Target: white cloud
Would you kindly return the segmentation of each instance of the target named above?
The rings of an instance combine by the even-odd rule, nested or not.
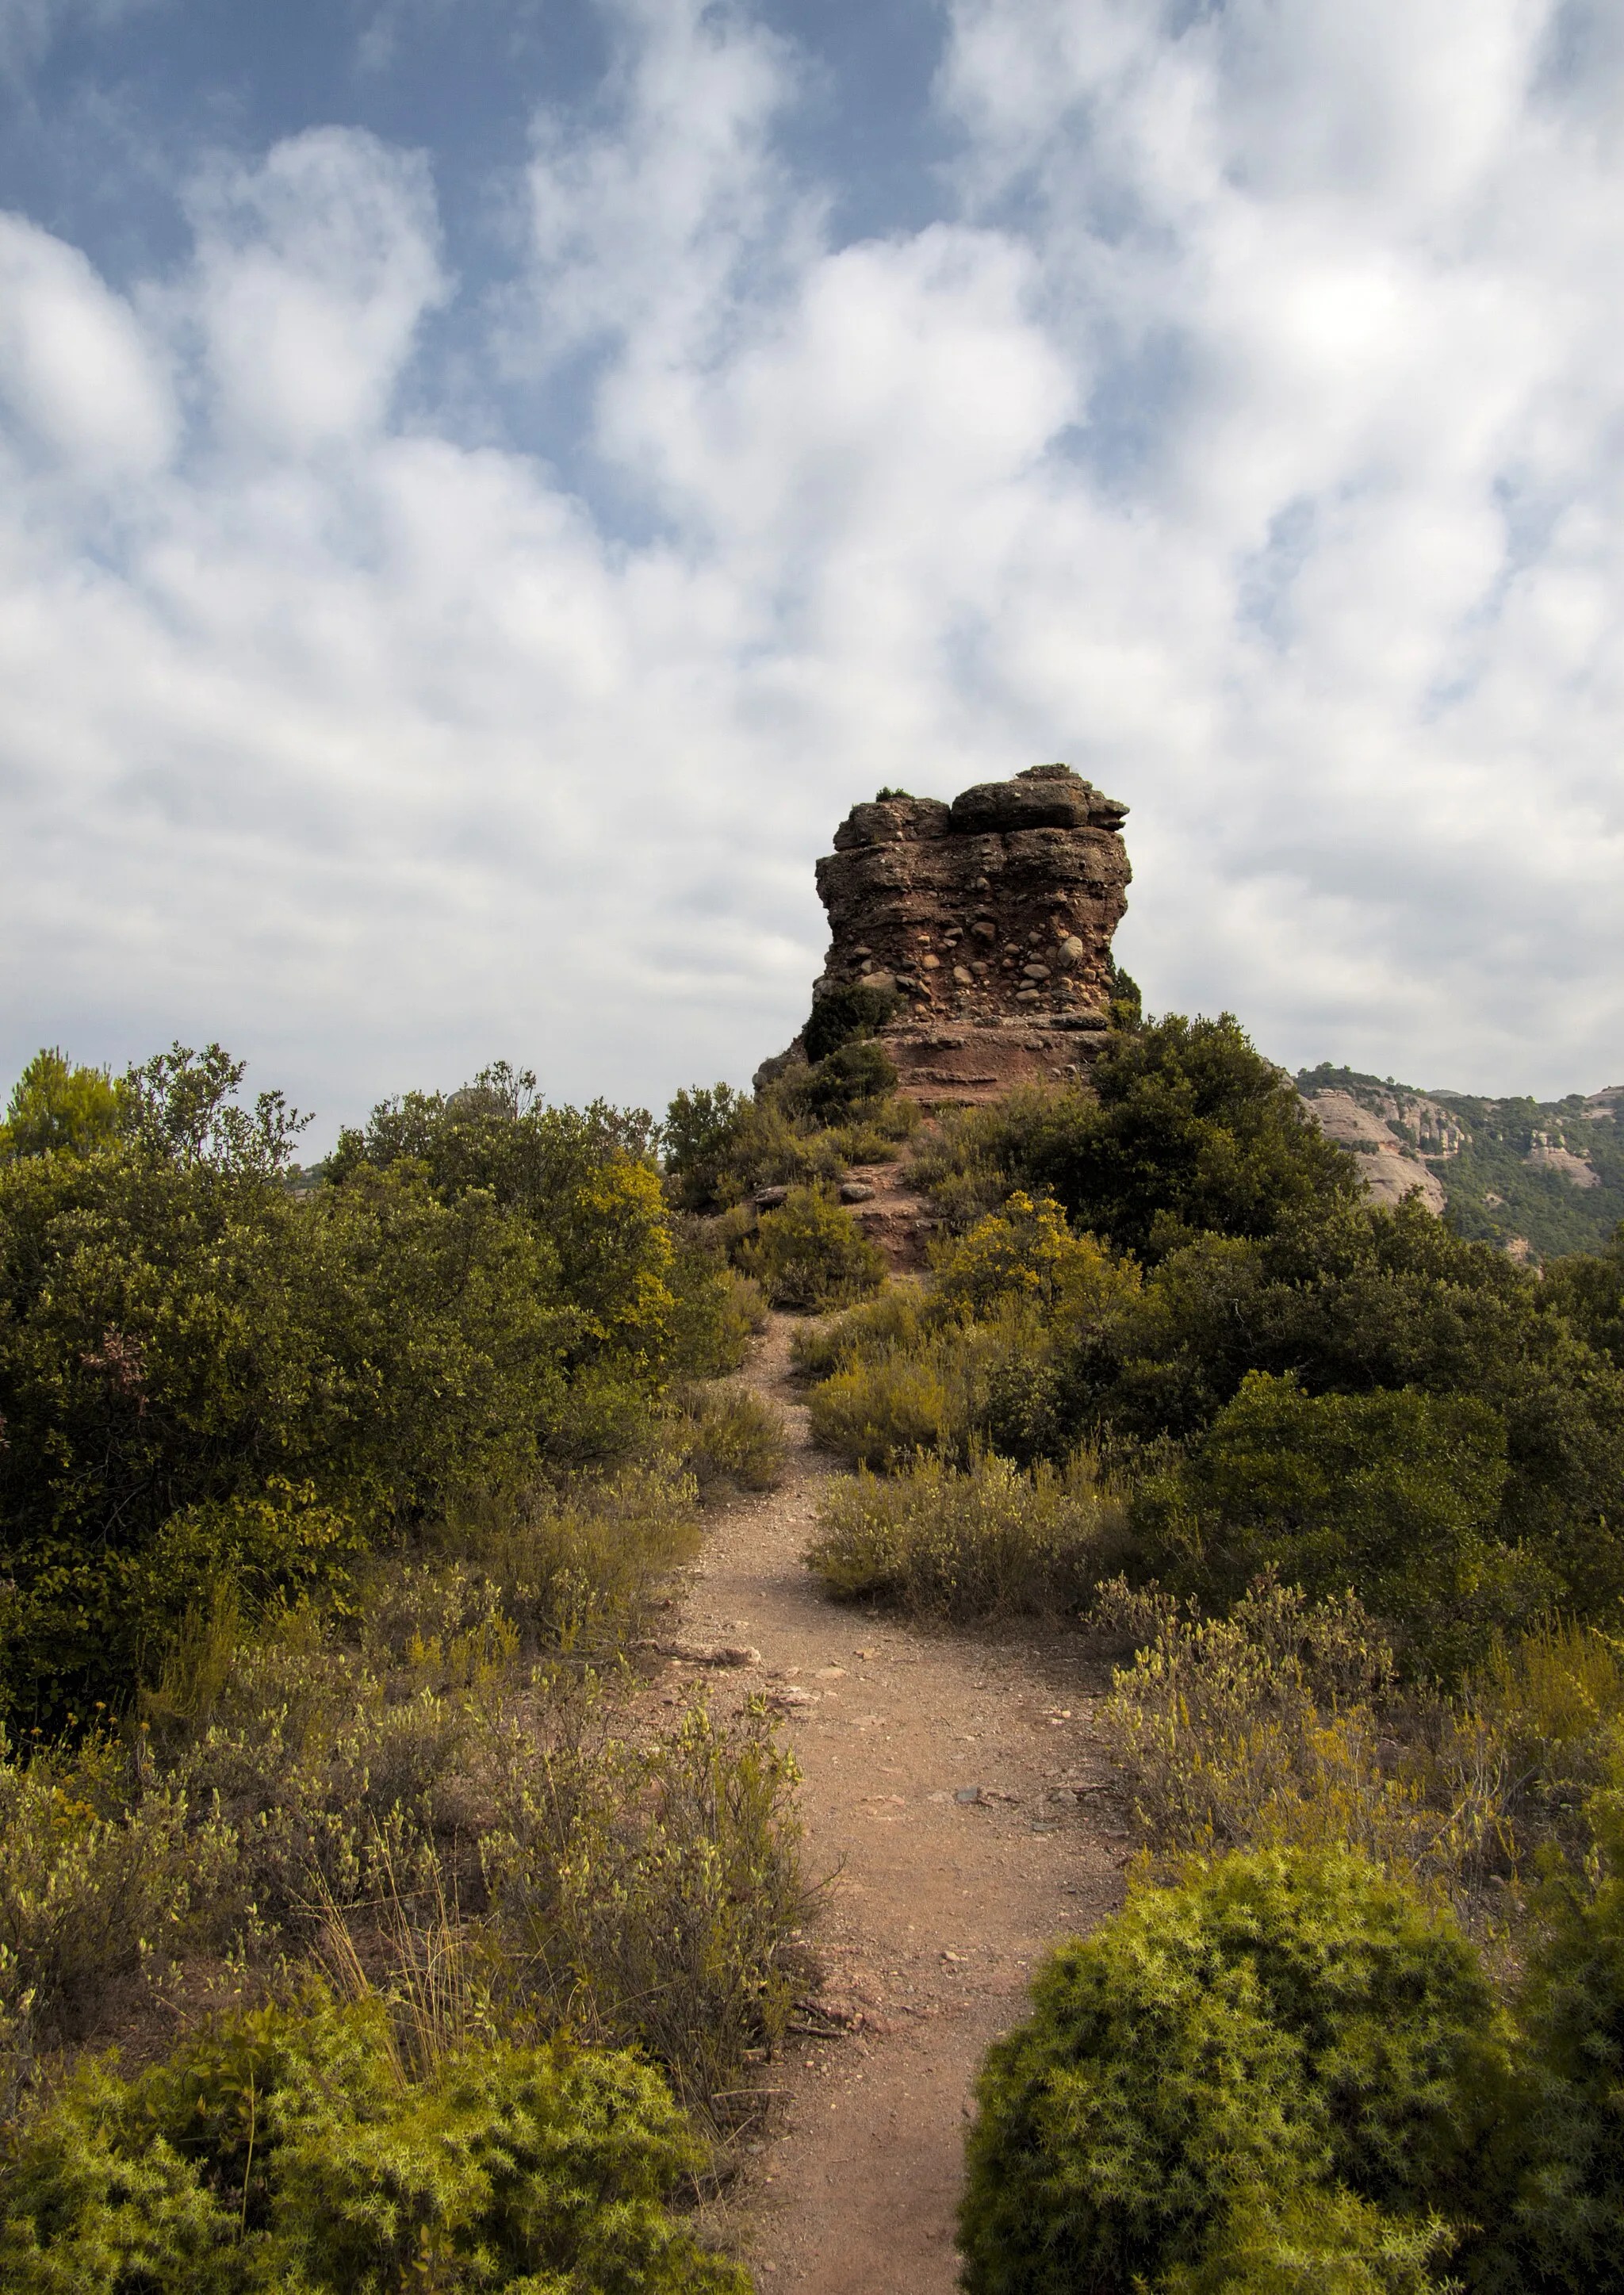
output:
[[[150,472],[166,459],[175,437],[175,414],[163,353],[150,343],[127,304],[103,285],[82,254],[19,217],[0,215],[0,397],[37,447],[92,484]]]
[[[381,425],[420,321],[448,291],[439,266],[434,197],[428,167],[420,155],[397,153],[355,130],[322,129],[281,143],[258,168],[219,167],[195,188],[190,203],[199,240],[195,297],[222,426],[290,458]]]
[[[0,944],[16,977],[14,1059],[47,1035],[123,1057],[175,1033],[224,1035],[335,1117],[393,1083],[458,1076],[498,1050],[535,1060],[555,1089],[652,1096],[701,1074],[745,1074],[798,1020],[822,939],[810,866],[846,804],[884,779],[938,790],[1062,755],[1128,800],[1138,885],[1120,946],[1160,1003],[1239,1009],[1270,1050],[1490,1088],[1595,1088],[1620,1069],[1623,330],[1612,289],[1624,249],[1624,159],[1575,63],[1578,17],[1529,0],[1284,10],[1246,0],[1176,26],[1140,0],[960,0],[940,97],[966,135],[956,198],[928,227],[837,247],[822,190],[791,176],[777,131],[800,86],[795,52],[737,12],[618,0],[616,67],[595,110],[543,114],[522,188],[532,241],[492,338],[445,274],[428,163],[353,130],[319,129],[193,187],[196,255],[180,274],[120,301],[78,253],[18,218],[2,234],[13,484],[0,503]],[[429,314],[455,334],[462,379],[586,376],[598,511],[535,455],[464,445],[413,360]]]

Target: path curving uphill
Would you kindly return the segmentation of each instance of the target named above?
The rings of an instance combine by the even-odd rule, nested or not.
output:
[[[804,1775],[800,1795],[809,1873],[833,1875],[813,1941],[825,1972],[822,2013],[804,2018],[772,2080],[784,2093],[776,2128],[752,2152],[713,2226],[778,2295],[947,2295],[958,2282],[954,2232],[971,2086],[986,2044],[1022,2015],[1032,1966],[1058,1934],[1089,1929],[1121,1901],[1128,1838],[1089,1721],[1103,1679],[1071,1637],[934,1632],[828,1600],[803,1564],[820,1499],[835,1469],[810,1445],[804,1406],[788,1376],[792,1319],[776,1316],[745,1376],[788,1419],[791,1458],[780,1489],[721,1510],[692,1580],[681,1630],[698,1643],[749,1644],[761,1664],[726,1678],[730,1698],[763,1690],[781,1704]]]

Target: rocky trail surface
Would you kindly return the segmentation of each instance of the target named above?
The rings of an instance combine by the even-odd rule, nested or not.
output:
[[[1074,1637],[934,1632],[828,1600],[802,1561],[833,1467],[810,1446],[804,1406],[788,1375],[792,1321],[777,1316],[747,1376],[788,1421],[791,1458],[780,1489],[719,1511],[677,1629],[694,1648],[746,1645],[761,1662],[715,1676],[716,1709],[763,1692],[783,1711],[803,1773],[800,1798],[808,1873],[830,1876],[811,1942],[823,1973],[817,2005],[798,2013],[785,2061],[770,2070],[778,2106],[707,2226],[753,2267],[761,2289],[803,2295],[943,2295],[956,2285],[955,2220],[972,2084],[985,2046],[1023,2014],[1030,1971],[1057,1934],[1090,1928],[1120,1901],[1129,1840],[1089,1720],[1105,1678]],[[656,1695],[677,1700],[686,1667],[675,1659]]]

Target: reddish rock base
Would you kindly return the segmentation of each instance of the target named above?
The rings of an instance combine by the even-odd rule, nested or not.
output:
[[[1068,1016],[1057,1025],[1016,1022],[953,1025],[909,1021],[894,1025],[883,1032],[883,1041],[899,1072],[898,1096],[925,1106],[975,1106],[996,1100],[1018,1086],[1066,1081],[1084,1073],[1105,1040],[1104,1024],[1079,1027]]]

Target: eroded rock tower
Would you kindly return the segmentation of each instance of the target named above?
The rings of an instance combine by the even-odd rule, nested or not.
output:
[[[992,1097],[1016,1082],[1073,1073],[1093,1055],[1108,1025],[1112,935],[1124,911],[1130,870],[1120,829],[1128,809],[1063,764],[1049,764],[967,789],[951,803],[891,793],[855,807],[834,835],[835,852],[817,863],[817,887],[829,917],[832,942],[813,1000],[859,982],[897,995],[895,1014],[881,1031],[909,1097],[951,1103]]]

